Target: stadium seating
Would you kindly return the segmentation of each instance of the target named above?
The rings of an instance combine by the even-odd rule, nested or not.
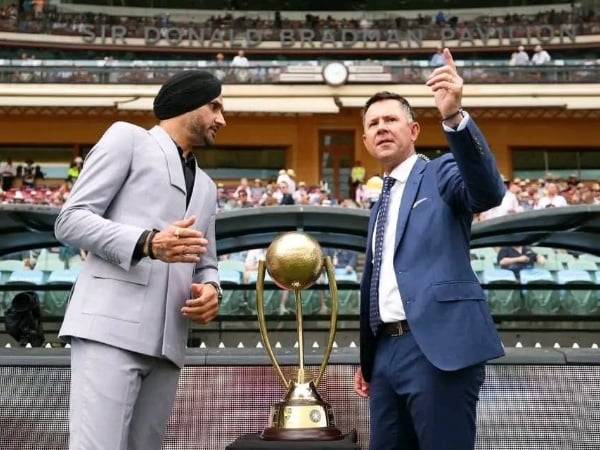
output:
[[[45,291],[42,304],[42,313],[47,316],[60,316],[64,315],[70,294],[70,291]],[[51,273],[47,279],[46,284],[50,285],[54,284],[73,283],[74,285],[80,270],[72,269],[67,270],[58,270]]]
[[[227,259],[218,262],[219,274],[223,270],[237,271],[241,274],[245,272],[244,262],[239,260],[233,259]]]
[[[359,311],[359,287],[358,285],[359,281],[357,272],[348,273],[344,270],[336,269],[335,276],[336,278],[336,282],[352,283],[356,283],[356,287],[353,289],[338,289],[339,313],[342,314],[357,314]],[[329,300],[329,296],[325,298]]]
[[[77,255],[70,258],[69,257],[68,264],[67,264],[69,269],[80,269],[84,262],[81,257],[82,256]]]
[[[24,269],[24,265],[22,260],[0,260],[0,283],[4,284],[9,278],[12,273],[16,271],[20,271]]]
[[[314,315],[320,313],[321,303],[321,299],[322,297],[325,303],[328,298],[329,300],[329,295],[327,291],[312,289],[301,290],[301,292],[303,315]],[[286,304],[287,309],[290,311],[295,311],[295,295],[293,291],[290,291]]]
[[[563,264],[555,257],[546,260],[543,264],[537,264],[536,262],[536,267],[540,269],[544,269],[554,273],[556,272],[564,269]]]
[[[556,259],[556,252],[557,251],[552,248],[546,247],[532,247],[532,251],[538,255],[544,256],[543,257],[547,260],[552,259]]]
[[[271,315],[278,314],[280,310],[281,296],[284,293],[277,289],[264,289],[264,309],[266,315]],[[256,289],[249,289],[246,293],[247,303],[248,307],[252,313],[256,313]],[[251,272],[248,276],[248,284],[256,283],[257,279],[257,272]],[[265,277],[265,285],[272,286],[274,285],[272,278],[266,272]]]
[[[596,262],[598,264],[600,264],[600,256],[584,253],[585,254],[581,254],[578,259],[581,260],[588,260]]]
[[[494,264],[492,260],[486,259],[471,259],[471,265],[472,269],[480,281],[482,278],[483,272],[487,269],[494,269]]]
[[[499,269],[484,269],[482,276],[482,281],[486,284],[491,283],[507,285],[507,287],[513,287],[512,289],[493,289],[487,291],[487,296],[490,307],[493,313],[498,314],[513,314],[517,313],[522,309],[523,305],[521,294],[516,286],[518,283],[515,275],[511,270]]]
[[[599,302],[595,290],[591,289],[587,290],[573,290],[565,289],[561,294],[563,307],[567,313],[578,315],[592,314],[598,312],[599,308]],[[571,269],[559,271],[557,275],[558,283],[566,287],[571,283],[586,284],[593,284],[592,277],[588,271]]]
[[[571,261],[567,264],[568,269],[575,270],[579,270],[588,271],[592,273],[597,271],[598,267],[597,262],[592,259],[588,259],[580,257]]]
[[[471,249],[470,252],[477,260],[483,260],[485,266],[484,268],[488,267],[492,267],[496,264],[497,260],[497,251],[490,247]]]
[[[46,249],[42,249],[36,261],[35,270],[43,271],[47,280],[52,271],[65,270],[65,262],[61,260],[58,253],[51,252]]]
[[[571,263],[575,261],[575,257],[572,255],[568,253],[564,252],[558,252],[557,251],[556,256],[557,261],[565,266],[567,266]]]
[[[557,290],[546,289],[541,290],[524,290],[523,293],[525,306],[528,311],[533,314],[556,314],[560,309],[560,300]],[[519,272],[520,278],[522,284],[528,285],[543,284],[549,283],[556,284],[555,280],[550,271],[546,269],[535,268],[533,269],[524,269]]]
[[[223,298],[221,302],[219,313],[224,315],[239,314],[243,313],[244,300],[243,290],[235,289],[235,286],[241,284],[242,280],[242,272],[232,269],[226,268],[231,265],[222,266],[221,262],[219,262],[219,278],[223,288]]]

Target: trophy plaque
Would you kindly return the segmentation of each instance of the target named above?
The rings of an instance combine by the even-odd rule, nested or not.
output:
[[[261,434],[263,440],[337,440],[343,437],[340,431],[336,428],[331,406],[318,395],[317,389],[325,371],[333,346],[336,330],[338,302],[334,271],[330,258],[324,257],[319,243],[307,234],[299,232],[289,232],[278,236],[270,245],[266,254],[266,261],[259,262],[256,290],[257,312],[261,336],[263,344],[279,378],[287,392],[283,400],[271,407],[269,425]],[[299,366],[295,380],[287,379],[275,357],[268,335],[264,309],[264,289],[265,271],[267,271],[275,283],[283,289],[294,291],[299,355]],[[331,313],[328,343],[316,379],[304,370],[304,353],[302,303],[301,290],[309,287],[317,281],[324,269],[327,273],[331,302]]]

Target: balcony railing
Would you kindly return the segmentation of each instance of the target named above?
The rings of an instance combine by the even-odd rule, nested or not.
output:
[[[327,63],[314,61],[278,63],[266,62],[256,62],[247,67],[233,67],[229,65],[209,65],[205,62],[155,61],[96,61],[0,60],[0,83],[65,83],[88,84],[161,84],[170,76],[183,69],[200,69],[209,71],[227,84],[282,84],[295,83],[318,84],[325,83],[322,72]],[[600,83],[600,65],[595,63],[579,62],[537,66],[513,66],[490,63],[462,63],[459,71],[467,84],[524,83]],[[345,62],[348,71],[347,84],[370,83],[423,84],[433,69],[426,61],[406,62],[370,62]]]

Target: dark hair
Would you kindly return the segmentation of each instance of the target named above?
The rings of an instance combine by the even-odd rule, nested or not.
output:
[[[381,91],[376,93],[368,99],[366,103],[361,112],[363,123],[366,113],[371,105],[380,101],[389,100],[397,100],[400,104],[402,109],[407,115],[411,121],[415,121],[415,115],[408,101],[403,97],[398,94],[387,91]]]

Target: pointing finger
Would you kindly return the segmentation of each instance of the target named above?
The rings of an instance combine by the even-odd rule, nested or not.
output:
[[[446,64],[455,70],[456,68],[455,62],[451,53],[449,49],[448,48],[444,48],[443,53]]]

